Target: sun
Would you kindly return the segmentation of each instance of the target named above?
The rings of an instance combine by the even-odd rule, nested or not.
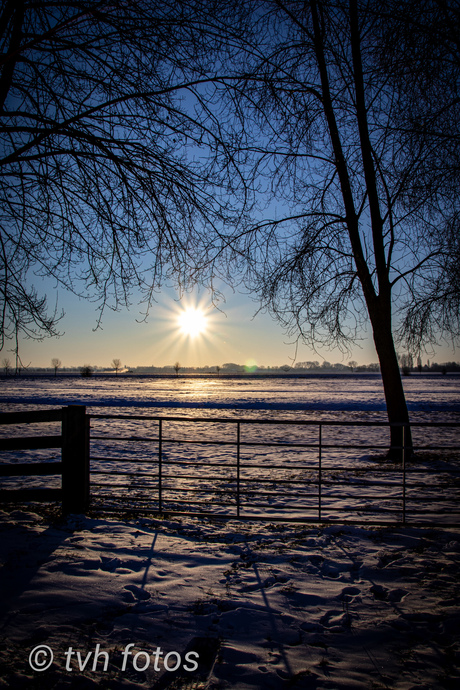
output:
[[[179,315],[178,320],[179,327],[183,334],[193,338],[203,334],[206,330],[206,316],[202,310],[194,308],[188,308]]]

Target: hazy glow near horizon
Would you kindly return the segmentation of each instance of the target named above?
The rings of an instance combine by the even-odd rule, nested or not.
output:
[[[205,314],[201,309],[193,308],[186,308],[178,317],[178,322],[181,332],[192,338],[194,338],[205,333],[207,326],[207,320]]]
[[[102,328],[96,328],[97,316],[94,304],[66,292],[59,296],[59,305],[67,313],[60,325],[63,334],[61,338],[50,338],[39,341],[22,338],[20,344],[20,355],[25,366],[38,367],[51,367],[51,358],[58,357],[62,362],[62,367],[78,367],[88,363],[94,366],[109,367],[113,358],[119,358],[128,369],[140,366],[170,367],[178,360],[182,367],[215,366],[233,362],[247,366],[292,366],[294,362],[325,359],[334,363],[355,360],[360,364],[378,361],[371,335],[368,331],[353,351],[344,355],[341,351],[312,350],[306,345],[287,338],[279,324],[266,313],[253,314],[256,308],[250,295],[227,292],[221,308],[215,308],[206,294],[194,293],[179,296],[175,291],[165,288],[152,307],[149,318],[140,318],[138,309],[105,312]],[[458,352],[447,345],[439,348],[429,357],[431,361],[443,362],[458,360]],[[15,360],[8,343],[0,356]],[[46,283],[43,292],[52,295],[54,287]],[[188,327],[182,327],[181,318],[188,322]]]

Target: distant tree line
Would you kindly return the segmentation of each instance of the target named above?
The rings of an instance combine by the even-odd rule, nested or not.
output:
[[[183,366],[178,362],[170,365],[160,366],[151,366],[123,367],[125,374],[176,375],[180,374],[218,375],[256,374],[277,375],[303,375],[311,373],[375,373],[380,371],[378,363],[360,364],[354,361],[345,364],[314,360],[298,362],[293,365],[263,365],[250,367],[235,363],[228,363],[198,367]],[[50,367],[28,367],[27,372],[33,374],[52,374],[57,375],[58,369],[64,374],[79,374],[84,377],[89,377],[95,374],[100,374],[114,373],[118,376],[121,366],[95,366],[86,364],[81,366],[67,367],[62,367],[59,359],[59,365]],[[400,362],[401,372],[405,375],[415,372],[426,373],[437,373],[460,372],[460,362],[453,361],[440,363],[427,361],[427,363],[414,365],[413,359],[406,355],[400,355]],[[4,358],[2,362],[2,371],[4,376],[13,375],[17,373],[8,358]]]

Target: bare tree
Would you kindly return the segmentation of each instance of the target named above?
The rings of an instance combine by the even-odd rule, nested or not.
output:
[[[5,376],[7,376],[9,371],[11,367],[11,362],[9,358],[3,358],[2,363],[2,364],[4,371]]]
[[[51,361],[51,364],[54,370],[54,375],[57,376],[57,372],[59,368],[60,368],[62,364],[61,360],[57,358],[53,358]]]
[[[113,359],[112,362],[112,366],[115,371],[117,377],[119,371],[121,367],[121,360],[119,359]]]
[[[400,358],[400,364],[402,373],[406,376],[410,375],[413,367],[413,358],[411,354],[402,354]]]
[[[303,3],[277,1],[254,6],[252,37],[241,48],[245,62],[245,77],[238,88],[226,88],[227,101],[234,104],[235,119],[227,124],[244,174],[235,180],[245,198],[266,191],[257,216],[245,217],[225,245],[234,248],[237,266],[246,258],[248,285],[294,337],[302,337],[309,346],[325,345],[346,351],[369,320],[381,370],[391,434],[391,455],[399,458],[402,439],[401,424],[408,425],[409,417],[395,347],[395,339],[413,351],[445,333],[459,337],[459,269],[458,196],[451,181],[443,182],[442,161],[436,154],[435,142],[444,132],[412,136],[414,129],[406,135],[401,111],[413,101],[420,104],[418,93],[409,91],[425,68],[421,58],[412,73],[401,44],[392,46],[391,64],[404,60],[405,70],[389,77],[383,59],[394,22],[384,5],[355,0],[313,0]],[[430,95],[439,95],[454,120],[454,134],[442,148],[450,151],[450,180],[455,180],[454,153],[458,156],[458,64],[440,51],[436,55],[438,80]],[[430,24],[437,7],[446,4],[426,1],[423,6],[430,5],[430,15],[416,23],[406,22],[414,45]],[[406,443],[411,446],[410,430],[407,425]]]
[[[0,21],[0,206],[0,343],[19,334],[35,338],[57,335],[60,314],[30,283],[33,273],[97,303],[101,317],[106,304],[114,309],[127,304],[132,286],[142,290],[148,307],[163,279],[172,278],[180,287],[206,269],[207,242],[201,242],[203,226],[212,226],[227,202],[208,189],[213,166],[201,164],[196,153],[211,135],[205,121],[210,115],[199,95],[203,84],[213,78],[215,70],[214,45],[220,42],[215,30],[205,31],[206,16],[213,10],[213,2],[194,0],[178,4],[175,0],[97,3],[92,0],[76,2],[8,2],[3,3]],[[205,276],[212,283],[212,272]]]
[[[179,371],[181,367],[180,363],[177,361],[174,365],[173,367],[176,373],[176,377],[177,376]]]
[[[429,257],[420,270],[408,271],[404,277],[410,297],[398,334],[412,354],[420,353],[426,344],[436,342],[443,333],[458,339],[460,306],[460,211],[458,201],[458,190],[460,183],[460,100],[458,94],[460,67],[460,3],[435,0],[409,0],[405,3],[388,0],[383,7],[385,15],[379,26],[383,30],[378,55],[378,65],[393,90],[392,126],[398,132],[399,149],[395,149],[395,172],[402,177],[400,200],[409,213],[418,208],[414,216],[419,226],[413,233],[416,255]]]

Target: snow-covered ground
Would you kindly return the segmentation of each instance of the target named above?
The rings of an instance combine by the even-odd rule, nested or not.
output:
[[[35,406],[57,406],[71,404],[82,404],[91,407],[134,408],[138,407],[213,410],[283,410],[303,411],[311,415],[319,413],[345,411],[384,415],[385,406],[382,382],[379,374],[355,374],[351,375],[313,375],[307,378],[219,377],[187,377],[97,376],[85,379],[77,376],[37,377],[11,377],[0,381],[0,403],[3,410],[25,404],[29,409]],[[445,414],[453,411],[460,412],[460,375],[414,374],[403,381],[409,408],[414,414],[439,412]]]
[[[1,545],[0,688],[216,688],[369,689],[424,690],[460,688],[460,530],[455,528],[386,527],[226,521],[183,516],[161,519],[150,516],[115,517],[98,508],[84,516],[61,517],[57,506],[21,505],[0,510]],[[51,408],[72,403],[87,404],[91,413],[171,414],[240,418],[384,420],[383,394],[378,376],[301,380],[169,380],[129,379],[10,379],[0,390],[0,410]],[[460,411],[458,378],[411,377],[404,382],[413,421],[458,421]],[[309,460],[308,450],[292,451],[253,446],[244,451],[275,480],[270,465]],[[93,420],[93,435],[156,436],[156,423],[117,421]],[[135,456],[148,460],[149,450],[140,451],[141,443],[98,441],[100,453],[110,448],[126,469]],[[200,451],[172,444],[165,453],[180,452],[185,459],[202,458],[209,464],[223,459],[224,447],[199,446]],[[298,429],[252,425],[247,432],[255,442],[268,435],[273,440],[298,439]],[[346,448],[325,453],[324,463],[331,468],[336,463],[368,462],[365,452]],[[437,436],[431,428],[418,428],[419,440],[458,445],[458,428]],[[209,432],[190,421],[169,434],[213,434],[216,441],[234,431]],[[336,472],[336,492],[354,484],[352,465],[345,476]],[[446,506],[450,491],[437,489],[439,507]],[[356,430],[341,433],[344,447],[356,439]],[[438,480],[434,474],[419,475],[426,487]],[[50,451],[27,451],[25,457],[31,461]],[[346,516],[346,500],[338,496],[336,503]],[[110,483],[127,481],[112,475]],[[424,458],[425,468],[434,461]]]
[[[1,513],[2,600],[0,624],[1,688],[219,688],[374,689],[415,690],[453,689],[460,687],[460,533],[456,530],[340,528],[228,522],[223,524],[197,519],[157,520],[150,518],[122,521],[101,517],[72,516],[56,522],[30,508]],[[50,649],[55,659],[47,670],[32,672],[30,663],[46,665]]]
[[[381,461],[388,444],[388,429],[376,426],[333,426],[327,422],[375,423],[385,421],[382,383],[378,375],[318,377],[307,378],[153,378],[108,376],[86,380],[78,377],[9,379],[6,383],[0,410],[86,404],[91,418],[92,496],[105,506],[156,510],[159,506],[158,421],[147,417],[176,415],[181,421],[162,421],[162,509],[172,511],[197,510],[236,516],[238,500],[241,516],[267,515],[272,518],[293,517],[313,520],[319,516],[319,495],[321,491],[321,518],[397,521],[403,518],[403,506],[408,521],[430,520],[440,506],[445,524],[453,521],[460,494],[460,468],[457,460],[446,454],[440,459],[433,456],[428,446],[459,446],[458,427],[428,427],[427,422],[458,422],[460,415],[460,376],[416,376],[405,378],[406,392],[414,426],[412,432],[417,449],[426,448],[403,474],[401,466],[390,467]],[[7,454],[3,461],[30,461],[54,456],[47,450]],[[27,486],[58,486],[60,478],[27,478]],[[27,433],[59,433],[58,425],[34,425]],[[238,469],[236,445],[239,419],[241,444]],[[24,433],[18,428],[4,427],[0,433]],[[18,485],[18,478],[4,480],[4,486]],[[106,419],[105,414],[125,415],[124,419]],[[321,433],[321,477],[318,444]],[[288,422],[304,422],[301,427]],[[277,424],[258,423],[270,420]]]

